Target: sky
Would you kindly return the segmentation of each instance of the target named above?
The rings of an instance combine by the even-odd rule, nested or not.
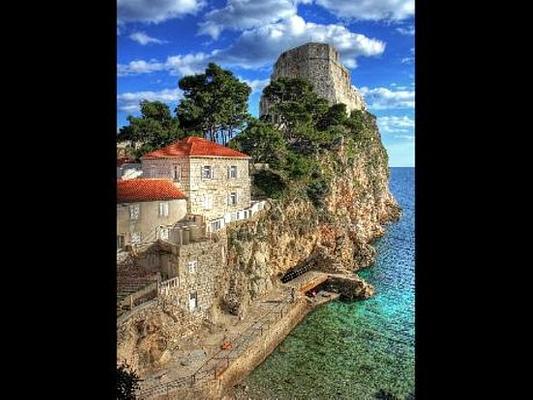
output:
[[[273,64],[283,51],[311,41],[332,44],[340,52],[341,62],[351,70],[352,83],[363,95],[371,113],[377,116],[382,140],[387,150],[391,167],[414,167],[414,0],[118,0],[117,47],[118,74],[117,79],[117,127],[127,125],[127,115],[139,115],[139,102],[144,99],[164,101],[174,110],[182,95],[177,83],[182,76],[203,72],[209,62],[215,62],[249,84],[253,90],[249,102],[249,112],[258,117],[259,98],[263,89],[269,82]]]

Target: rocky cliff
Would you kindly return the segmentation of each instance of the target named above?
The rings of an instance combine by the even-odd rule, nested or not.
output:
[[[227,241],[227,265],[216,279],[218,283],[214,305],[209,311],[208,326],[223,327],[226,313],[245,317],[250,304],[275,286],[282,284],[280,278],[290,270],[301,267],[328,272],[351,274],[374,263],[375,252],[371,242],[384,233],[385,225],[399,217],[400,209],[388,189],[389,168],[387,154],[382,144],[374,115],[361,111],[360,124],[353,134],[339,137],[327,150],[310,156],[317,168],[312,174],[318,176],[319,188],[309,192],[309,186],[300,186],[294,181],[281,198],[269,201],[267,208],[250,219],[231,224],[220,238]],[[118,327],[118,360],[125,360],[140,372],[161,368],[169,361],[170,353],[185,337],[198,336],[198,330],[206,322],[194,318],[170,299],[161,298]],[[359,297],[365,298],[373,292],[369,285],[362,283]]]
[[[375,258],[375,250],[370,243],[383,234],[385,224],[400,217],[400,209],[388,189],[389,168],[387,154],[382,144],[374,115],[364,113],[363,127],[355,139],[343,140],[317,160],[321,170],[316,172],[328,178],[319,195],[318,202],[314,202],[295,188],[280,200],[272,201],[268,209],[258,219],[241,222],[227,229],[229,257],[225,293],[222,299],[223,308],[233,313],[245,314],[247,305],[279,282],[279,278],[289,270],[306,265],[311,269],[333,272],[351,273],[372,264]]]

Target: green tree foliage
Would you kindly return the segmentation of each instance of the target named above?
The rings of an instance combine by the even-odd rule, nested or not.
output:
[[[264,196],[275,199],[281,197],[282,193],[286,190],[287,184],[283,177],[277,173],[273,171],[267,170],[261,170],[254,174],[253,181],[254,179],[254,191],[256,196]]]
[[[329,172],[323,170],[318,161],[320,154],[338,148],[345,143],[350,157],[355,157],[359,148],[356,143],[374,131],[372,115],[364,111],[353,111],[349,117],[344,103],[329,106],[326,100],[320,98],[314,93],[312,85],[304,80],[283,78],[271,82],[264,90],[263,94],[269,106],[269,113],[260,120],[251,122],[247,128],[231,142],[231,146],[252,156],[255,162],[267,162],[271,167],[269,172],[261,171],[254,175],[254,185],[262,192],[271,197],[281,197],[282,191],[297,190],[308,197],[318,210],[324,206],[324,199],[328,194],[331,177]]]
[[[264,89],[263,94],[270,105],[268,119],[276,121],[276,125],[283,133],[290,144],[304,140],[312,139],[315,128],[315,124],[328,109],[328,105],[327,101],[317,96],[313,90],[313,86],[307,81],[300,79],[281,78],[273,81]]]
[[[229,147],[247,154],[251,156],[256,163],[267,163],[274,168],[278,168],[282,166],[287,153],[286,145],[283,137],[280,131],[270,124],[264,121],[254,119],[248,125],[246,129],[229,142]]]
[[[332,105],[325,113],[320,116],[316,124],[317,130],[323,131],[331,128],[337,126],[342,126],[347,122],[348,118],[347,114],[346,105],[342,103]]]
[[[136,400],[136,390],[140,389],[140,378],[135,371],[131,370],[129,366],[125,363],[117,366],[117,384],[116,388],[117,394],[117,400]]]
[[[221,142],[225,144],[239,132],[243,129],[250,116],[248,112],[248,99],[252,89],[245,83],[239,81],[232,72],[223,69],[214,63],[210,63],[203,74],[183,77],[179,82],[179,87],[184,91],[184,98],[176,109],[177,116],[181,126],[187,133],[204,134],[206,139],[213,141]]]
[[[182,137],[184,133],[180,131],[177,118],[173,117],[168,106],[160,101],[151,101],[143,100],[140,104],[141,117],[128,116],[128,120],[129,124],[121,128],[117,139],[119,142],[124,141],[131,141],[133,147],[132,151],[135,159],[150,151],[163,147]]]

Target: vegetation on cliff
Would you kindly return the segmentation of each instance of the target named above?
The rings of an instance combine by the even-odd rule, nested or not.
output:
[[[229,146],[251,155],[255,163],[269,163],[269,168],[254,172],[254,185],[255,193],[278,199],[291,194],[306,196],[317,208],[321,208],[333,175],[342,171],[341,167],[330,169],[324,168],[324,159],[331,159],[332,152],[345,146],[351,162],[360,153],[367,150],[368,145],[379,139],[374,116],[366,111],[353,111],[348,117],[345,104],[328,105],[327,101],[315,95],[311,84],[304,80],[283,78],[273,82],[264,89],[264,96],[271,106],[268,110],[271,114],[250,122],[245,130],[230,142]],[[383,156],[386,164],[386,153],[383,148],[372,163],[380,163],[384,161],[378,156]]]
[[[116,398],[119,400],[136,400],[136,391],[140,388],[140,384],[141,380],[137,373],[130,368],[128,364],[125,363],[117,366],[116,377],[117,381],[116,390]]]

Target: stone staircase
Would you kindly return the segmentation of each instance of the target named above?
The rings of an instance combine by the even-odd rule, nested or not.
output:
[[[148,273],[143,270],[139,267],[130,266],[123,268],[118,267],[117,274],[117,316],[123,313],[124,311],[129,310],[129,305],[121,304],[127,297],[145,288],[158,280],[158,274]]]

